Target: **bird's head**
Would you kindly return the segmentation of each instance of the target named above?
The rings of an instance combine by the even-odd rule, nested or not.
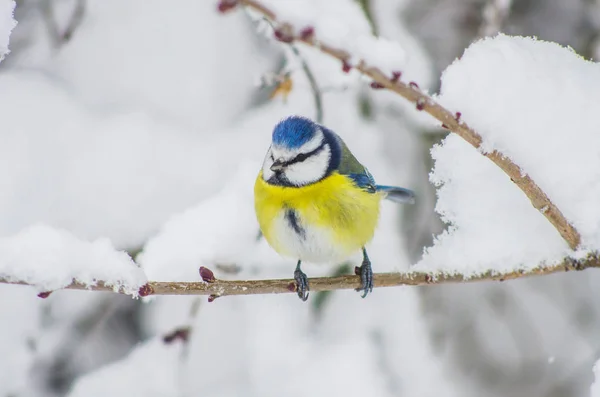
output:
[[[291,116],[278,123],[274,128],[271,146],[268,151],[263,164],[263,179],[272,184],[287,186],[304,186],[321,180],[331,172],[332,164],[332,138],[323,127],[309,119],[297,116]]]

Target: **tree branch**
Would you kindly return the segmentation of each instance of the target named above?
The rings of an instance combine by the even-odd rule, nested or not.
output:
[[[316,110],[315,121],[318,123],[323,123],[323,116],[322,95],[315,78],[305,59],[304,59],[295,45],[290,45],[293,52],[299,59],[301,63],[304,72],[308,80],[313,94],[313,98],[315,103],[315,112]]]
[[[379,273],[374,275],[374,284],[375,288],[401,286],[416,286],[488,281],[503,281],[535,276],[584,270],[590,268],[600,268],[600,257],[596,252],[580,260],[568,258],[559,264],[547,266],[542,265],[529,270],[518,270],[502,273],[489,270],[480,274],[469,276],[463,274],[439,272],[435,273],[417,272]],[[247,280],[238,280],[232,281],[215,279],[211,277],[210,282],[149,282],[140,289],[140,296],[161,295],[208,295],[211,302],[215,299],[222,296],[272,294],[295,293],[295,281],[291,279]],[[355,289],[361,286],[360,277],[355,275],[346,275],[342,276],[313,278],[309,279],[311,292]],[[95,286],[88,286],[74,282],[64,289],[115,292],[113,288],[100,282]],[[0,283],[22,285],[30,285],[24,282],[15,282],[0,278]],[[50,293],[43,293],[46,298]],[[124,291],[115,291],[122,294]]]
[[[481,136],[460,119],[460,113],[454,114],[437,103],[428,95],[420,90],[417,84],[412,82],[406,83],[401,81],[399,72],[389,77],[376,67],[368,64],[366,60],[361,60],[355,65],[350,64],[351,54],[344,50],[336,48],[318,40],[315,33],[311,27],[303,27],[296,29],[289,23],[277,20],[276,14],[257,0],[222,0],[219,4],[219,10],[223,12],[242,4],[268,18],[276,28],[275,37],[279,40],[287,43],[300,42],[315,48],[328,55],[339,60],[346,71],[352,68],[373,79],[372,88],[385,88],[400,95],[416,105],[417,109],[426,112],[442,123],[442,126],[457,134],[474,147],[480,149],[482,141]],[[571,249],[576,249],[581,241],[580,234],[567,220],[559,209],[548,197],[545,193],[520,167],[497,151],[482,153],[505,172],[530,200],[534,208],[541,212],[556,229],[568,244]],[[311,34],[301,34],[307,30],[311,29]],[[296,31],[302,32],[297,35]]]

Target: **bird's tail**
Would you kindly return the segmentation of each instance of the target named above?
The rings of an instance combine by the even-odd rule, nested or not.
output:
[[[383,193],[385,198],[398,203],[411,204],[415,204],[415,193],[411,190],[399,187],[381,185],[377,185],[376,190]]]

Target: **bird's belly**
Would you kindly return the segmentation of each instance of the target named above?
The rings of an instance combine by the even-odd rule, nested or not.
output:
[[[255,187],[255,208],[260,227],[268,243],[280,254],[305,261],[318,263],[342,261],[361,249],[373,236],[379,215],[379,204],[381,196],[356,188],[351,179],[335,173],[321,181],[307,186],[296,188],[274,186],[265,182],[259,173]]]
[[[290,210],[283,210],[274,220],[272,226],[272,231],[268,237],[269,243],[281,254],[308,262],[319,263],[342,261],[362,247],[356,244],[346,244],[340,242],[335,230],[329,227],[312,224],[296,211]]]

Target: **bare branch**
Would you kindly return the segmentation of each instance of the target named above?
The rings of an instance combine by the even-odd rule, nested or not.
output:
[[[72,37],[77,28],[81,25],[85,14],[86,6],[86,0],[78,0],[76,5],[74,8],[67,26],[66,27],[62,34],[62,42],[68,42]]]
[[[62,32],[57,21],[55,16],[53,0],[48,0],[40,3],[41,12],[44,20],[53,46],[58,49],[70,40],[76,30],[81,24],[85,14],[86,4],[86,0],[77,0],[66,26]]]
[[[394,76],[388,77],[379,69],[375,66],[369,65],[366,60],[361,60],[357,65],[350,65],[351,55],[345,50],[336,48],[318,40],[315,32],[309,35],[296,34],[294,29],[291,24],[283,21],[278,21],[275,13],[256,0],[222,0],[219,9],[225,11],[239,4],[258,12],[271,20],[272,24],[278,27],[275,31],[275,35],[279,40],[287,43],[300,42],[313,47],[330,56],[339,60],[345,71],[354,68],[364,75],[368,76],[374,81],[370,84],[374,88],[385,88],[398,94],[416,105],[417,109],[426,112],[442,123],[442,126],[457,134],[474,147],[480,149],[482,141],[481,136],[460,119],[459,114],[454,114],[437,103],[428,95],[420,90],[417,84],[412,82],[406,83],[401,81],[399,72]],[[541,188],[512,161],[497,151],[483,153],[506,173],[530,200],[533,206],[546,217],[572,249],[576,249],[580,245],[581,237],[577,230],[570,224],[556,205],[552,202]]]
[[[595,253],[583,259],[577,260],[569,258],[558,264],[548,266],[542,265],[529,270],[517,270],[505,273],[496,272],[491,270],[477,275],[467,276],[463,274],[439,272],[435,273],[417,272],[380,273],[374,275],[374,284],[376,288],[400,286],[417,286],[486,281],[502,281],[528,277],[573,271],[579,271],[591,268],[600,268],[600,256]],[[223,296],[295,293],[295,281],[291,279],[249,280],[240,280],[230,281],[211,278],[213,282],[150,282],[140,289],[140,296],[159,295],[209,295],[209,302]],[[311,292],[355,289],[361,286],[360,277],[355,275],[314,278],[309,279]],[[89,287],[79,283],[75,282],[64,289],[103,291],[115,292],[112,287],[108,286],[101,282],[94,286]],[[0,283],[23,285],[29,285],[23,282],[14,282],[0,278]]]

